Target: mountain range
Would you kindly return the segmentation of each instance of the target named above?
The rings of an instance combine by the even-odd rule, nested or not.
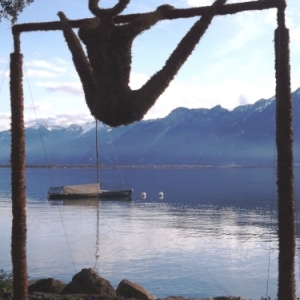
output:
[[[208,109],[197,109],[177,108],[164,118],[137,122],[130,125],[113,128],[100,123],[98,127],[99,148],[99,159],[101,164],[110,165],[193,165],[216,166],[274,166],[276,162],[275,123],[275,110],[276,102],[274,97],[269,99],[262,99],[251,105],[240,106],[231,111],[218,106]],[[51,127],[45,123],[41,123],[37,120],[34,124],[28,124],[26,128],[26,164],[31,165],[51,165],[55,164],[72,165],[96,165],[96,145],[95,122],[81,126],[74,124],[66,128],[57,126]],[[292,94],[293,104],[294,152],[294,164],[300,164],[300,87]],[[11,136],[9,131],[1,131],[0,136],[0,165],[9,164]]]

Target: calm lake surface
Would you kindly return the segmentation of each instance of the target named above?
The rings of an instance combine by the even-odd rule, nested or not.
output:
[[[125,278],[140,284],[157,297],[165,297],[171,295],[181,295],[185,297],[214,297],[224,295],[240,295],[248,299],[258,299],[267,295],[274,298],[277,292],[277,220],[276,171],[271,168],[215,168],[171,170],[153,170],[149,169],[135,170],[103,170],[100,175],[102,189],[134,188],[132,202],[87,200],[67,201],[48,201],[46,196],[49,186],[95,182],[95,169],[33,169],[26,170],[28,243],[27,250],[29,279],[52,277],[69,282],[74,274],[84,268],[94,268],[115,287]],[[11,272],[10,248],[12,215],[11,211],[10,169],[1,168],[0,173],[0,268]],[[300,169],[295,168],[297,198],[299,197]],[[299,281],[299,253],[298,248],[296,261],[297,285]],[[140,197],[141,192],[147,192],[146,200]],[[164,199],[159,199],[158,194],[161,190],[164,194]],[[300,297],[300,289],[298,285],[296,296]]]

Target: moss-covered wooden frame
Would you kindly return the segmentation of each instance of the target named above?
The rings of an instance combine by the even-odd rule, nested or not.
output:
[[[295,274],[294,270],[295,254],[295,207],[293,159],[292,102],[291,98],[290,77],[289,32],[285,25],[285,14],[286,4],[285,0],[259,0],[241,3],[222,5],[217,7],[214,14],[219,15],[233,14],[244,11],[253,10],[262,10],[272,8],[277,8],[277,20],[278,26],[275,32],[275,55],[276,99],[277,103],[276,114],[277,173],[278,201],[279,267],[278,286],[278,300],[295,300]],[[11,132],[12,136],[11,147],[11,171],[13,213],[12,232],[12,251],[14,300],[28,300],[27,282],[26,237],[26,198],[25,175],[25,137],[23,108],[22,63],[23,56],[21,52],[20,39],[21,32],[58,30],[62,29],[60,22],[48,22],[46,23],[34,23],[15,25],[12,29],[14,41],[14,51],[11,55],[10,76],[11,108]],[[187,18],[206,14],[210,7],[201,7],[197,8],[168,10],[161,19]],[[131,22],[143,14],[132,14],[130,15],[117,15],[114,19],[114,23],[126,23]],[[82,20],[72,20],[68,22],[72,28],[80,27],[87,19]]]

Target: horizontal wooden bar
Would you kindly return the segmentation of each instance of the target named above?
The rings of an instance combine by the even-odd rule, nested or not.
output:
[[[285,0],[260,0],[258,1],[253,1],[238,3],[229,4],[219,7],[217,11],[217,15],[222,15],[233,14],[245,11],[254,10],[261,10],[273,8],[278,8],[279,6],[286,5]],[[38,31],[42,31],[61,30],[60,21],[54,21],[52,22],[28,23],[14,25],[12,28],[13,33],[22,32]],[[202,7],[199,7],[183,9],[176,9],[168,11],[164,19],[168,19],[187,18],[191,17],[200,16],[204,14],[210,6],[206,6]],[[114,18],[114,22],[118,24],[123,23],[127,23],[132,21],[140,16],[144,14],[129,14],[127,15],[119,15]],[[90,19],[82,19],[78,20],[69,20],[70,24],[73,28],[77,28],[81,26],[85,21]]]

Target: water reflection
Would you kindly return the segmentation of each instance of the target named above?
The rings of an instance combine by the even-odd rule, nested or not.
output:
[[[274,186],[272,170],[251,170],[182,170],[178,171],[128,170],[125,177],[129,186],[134,189],[133,202],[114,201],[108,202],[94,199],[47,201],[46,194],[49,186],[54,184],[46,180],[46,170],[32,170],[27,174],[28,260],[29,275],[31,279],[42,277],[54,277],[68,282],[81,268],[94,267],[115,286],[124,278],[140,283],[159,298],[174,294],[189,297],[204,297],[235,294],[254,299],[259,299],[266,294],[267,279],[270,259],[269,288],[270,296],[275,297],[277,281],[277,215],[274,197]],[[11,270],[10,251],[11,207],[9,187],[5,186],[0,172],[0,205],[1,247],[0,266],[7,270]],[[55,170],[57,177],[76,183],[79,177],[89,181],[91,176],[87,170],[77,171],[77,178],[67,170]],[[103,180],[103,188],[117,188],[111,184],[117,174],[108,169]],[[140,194],[144,191],[148,194],[146,199],[141,199]],[[158,199],[159,190],[164,192],[164,199]]]
[[[95,199],[75,199],[77,200],[70,199],[54,200],[48,199],[49,204],[52,205],[57,205],[76,206],[91,206],[98,207],[101,200]]]

